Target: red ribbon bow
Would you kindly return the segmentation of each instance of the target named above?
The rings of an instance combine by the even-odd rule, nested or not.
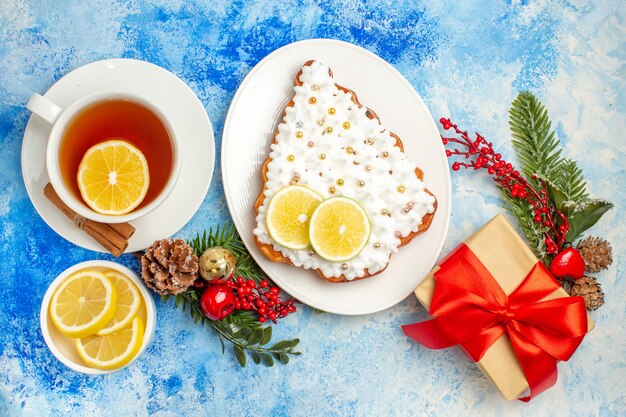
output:
[[[478,362],[495,341],[506,333],[509,337],[530,388],[530,395],[519,400],[527,401],[554,385],[557,379],[556,360],[567,361],[578,347],[587,331],[587,318],[584,300],[580,297],[567,297],[540,301],[560,287],[542,263],[538,262],[514,292],[507,296],[481,261],[465,244],[461,245],[440,264],[440,269],[434,273],[436,285],[429,312],[434,318],[424,322],[403,326],[404,334],[431,349],[441,349],[461,344],[473,361]]]

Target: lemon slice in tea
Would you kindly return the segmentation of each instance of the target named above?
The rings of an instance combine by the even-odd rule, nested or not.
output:
[[[114,139],[103,142],[93,146],[85,153],[78,168],[77,181],[82,198],[88,206],[98,213],[109,215],[120,215],[128,213],[138,206],[146,196],[150,182],[148,164],[146,159],[142,152],[134,146],[126,141]]]

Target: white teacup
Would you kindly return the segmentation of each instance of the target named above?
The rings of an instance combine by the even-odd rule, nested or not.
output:
[[[181,166],[181,156],[179,139],[173,126],[158,105],[138,95],[116,91],[105,91],[86,96],[72,103],[64,109],[39,94],[32,95],[27,104],[27,108],[53,126],[47,142],[46,157],[47,172],[52,185],[62,201],[79,215],[92,220],[105,223],[121,223],[131,221],[147,214],[160,205],[167,197],[175,186]],[[59,149],[61,140],[68,125],[82,110],[94,104],[108,100],[127,100],[143,106],[152,112],[160,121],[168,132],[172,147],[172,163],[170,175],[165,185],[159,194],[147,204],[126,214],[120,215],[107,215],[95,212],[69,190],[62,177],[59,163]]]

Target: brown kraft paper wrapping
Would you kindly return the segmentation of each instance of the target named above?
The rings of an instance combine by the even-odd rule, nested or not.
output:
[[[489,271],[507,295],[511,294],[524,279],[538,260],[531,250],[503,215],[497,215],[474,234],[468,238],[464,242],[480,260]],[[510,401],[520,397],[529,387],[508,336],[505,334],[494,343],[476,365],[491,381],[506,399]],[[415,295],[419,301],[425,308],[429,309],[435,286],[433,275],[440,267],[436,265],[425,278],[415,291]],[[565,290],[560,288],[543,300],[565,297],[569,296]],[[592,330],[594,323],[588,315],[588,331]]]

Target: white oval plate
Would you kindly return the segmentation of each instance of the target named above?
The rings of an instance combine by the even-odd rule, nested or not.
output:
[[[406,79],[388,63],[371,52],[351,44],[335,40],[313,39],[284,46],[269,55],[256,65],[243,81],[231,104],[225,124],[222,142],[222,173],[226,198],[234,223],[246,246],[258,264],[281,288],[300,301],[318,309],[336,314],[357,315],[381,311],[398,303],[410,294],[434,265],[444,243],[450,216],[450,175],[443,145],[432,117],[420,97]],[[386,128],[398,134],[410,159],[424,171],[427,188],[437,197],[438,207],[434,220],[429,230],[391,257],[390,263],[384,272],[371,278],[348,283],[332,284],[320,279],[315,272],[269,261],[255,245],[252,231],[255,226],[254,202],[261,190],[260,168],[267,155],[285,105],[293,95],[293,80],[302,65],[309,59],[319,60],[330,66],[338,84],[355,91],[361,103],[375,111]]]
[[[180,134],[181,139],[182,162],[179,177],[173,190],[164,202],[153,211],[131,223],[137,230],[131,238],[126,252],[132,252],[146,248],[156,240],[171,236],[183,227],[193,216],[202,203],[211,183],[215,157],[214,138],[212,126],[204,107],[191,88],[171,72],[148,62],[131,59],[110,59],[91,63],[76,69],[62,77],[43,95],[63,108],[81,97],[100,91],[115,90],[137,94],[157,103],[161,107]],[[49,179],[45,163],[46,145],[51,126],[33,114],[26,127],[22,147],[21,163],[24,182],[29,196],[36,210],[46,223],[61,236],[74,244],[93,251],[105,252],[104,248],[84,232],[80,230],[44,196],[43,190]]]

